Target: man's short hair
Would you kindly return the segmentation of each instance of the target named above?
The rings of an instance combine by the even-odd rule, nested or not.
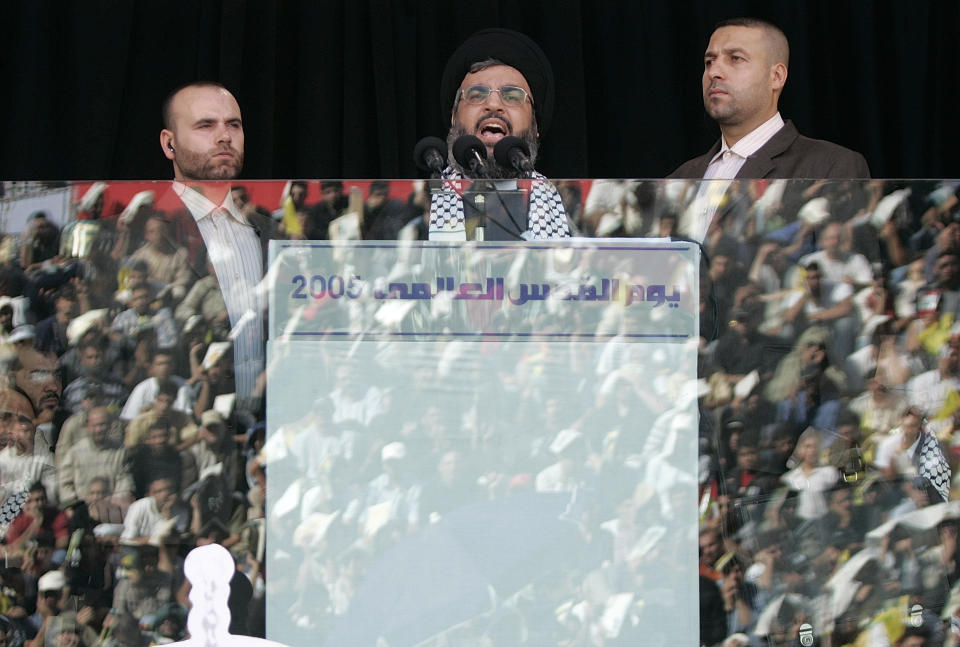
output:
[[[103,351],[104,349],[102,337],[97,336],[83,339],[78,346],[78,350],[82,353],[89,348],[94,348]]]
[[[766,20],[754,17],[735,17],[718,22],[714,27],[714,31],[724,27],[744,27],[764,30],[769,44],[768,53],[773,62],[781,62],[785,65],[789,66],[789,43],[785,34],[778,26]]]
[[[172,399],[176,399],[178,392],[178,387],[174,381],[167,379],[159,381],[157,395],[167,395]]]
[[[89,481],[88,488],[96,483],[100,483],[104,487],[105,493],[109,494],[112,490],[112,484],[110,478],[103,475],[99,475],[94,477]]]
[[[169,223],[168,219],[165,216],[162,211],[152,211],[146,218],[147,221],[151,220],[155,220],[159,221],[165,225]]]
[[[144,291],[147,293],[148,298],[153,298],[153,290],[151,286],[147,283],[143,283],[132,288],[131,295],[134,293]]]
[[[173,130],[172,113],[172,106],[173,100],[177,94],[183,90],[190,88],[212,87],[230,91],[222,84],[215,81],[196,81],[194,82],[186,83],[176,87],[165,98],[162,105],[162,119],[164,127],[169,130]]]
[[[338,180],[336,181],[321,181],[321,192],[331,188],[336,189],[342,192],[344,188],[343,182]]]
[[[148,263],[143,260],[137,260],[131,265],[130,270],[149,275],[150,272]]]
[[[58,289],[55,294],[55,301],[62,299],[70,301],[77,301],[77,295],[76,290],[71,284],[66,284]]]

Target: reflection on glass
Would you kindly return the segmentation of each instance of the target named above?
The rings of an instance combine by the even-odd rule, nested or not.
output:
[[[668,237],[703,250],[698,303],[674,307],[670,266],[637,270],[632,258],[570,240],[548,253],[462,246],[462,263],[428,245],[358,249],[373,240],[425,241],[437,190],[429,181],[236,182],[228,194],[246,222],[273,223],[248,240],[356,241],[329,247],[334,265],[322,272],[293,246],[258,280],[236,279],[224,268],[244,254],[228,243],[218,257],[171,182],[4,183],[0,206],[0,380],[0,530],[4,536],[0,623],[9,641],[30,638],[45,624],[76,623],[83,642],[121,645],[183,638],[188,601],[182,558],[195,545],[216,542],[230,549],[238,566],[231,633],[260,633],[276,619],[315,645],[362,627],[395,644],[646,644],[669,640],[674,614],[688,627],[698,606],[700,640],[782,644],[938,644],[954,640],[957,514],[953,491],[957,440],[960,265],[956,185],[943,182],[553,180],[572,234],[588,239]],[[659,327],[699,330],[695,369],[681,341],[641,341]],[[533,187],[502,196],[507,217],[530,207]],[[386,604],[379,596],[394,596],[396,625],[363,614]],[[686,579],[699,524],[699,596]],[[279,280],[305,297],[277,304],[267,289]],[[470,239],[477,223],[464,212],[464,237]],[[699,377],[695,392],[682,375]]]

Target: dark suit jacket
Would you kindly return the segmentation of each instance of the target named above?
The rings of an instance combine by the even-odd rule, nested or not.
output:
[[[861,154],[827,141],[811,139],[800,135],[791,121],[787,120],[782,128],[760,149],[749,157],[737,175],[737,179],[788,179],[799,178],[822,179],[863,179],[871,177],[866,161]],[[703,177],[709,162],[720,149],[721,143],[719,139],[706,154],[686,162],[667,177],[671,179],[698,179]]]

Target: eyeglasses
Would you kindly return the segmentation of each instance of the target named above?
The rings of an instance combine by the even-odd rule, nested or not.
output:
[[[513,107],[518,107],[523,105],[527,99],[533,104],[533,99],[524,89],[516,86],[503,86],[498,89],[491,88],[485,85],[474,85],[464,89],[460,88],[457,95],[470,105],[480,105],[486,102],[492,93],[495,92],[499,94],[501,102],[505,105]]]

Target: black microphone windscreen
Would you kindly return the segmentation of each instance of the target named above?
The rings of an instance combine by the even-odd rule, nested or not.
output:
[[[471,135],[463,135],[453,142],[452,151],[455,159],[462,168],[470,169],[475,161],[474,154],[485,160],[487,156],[486,148],[482,142],[478,137]]]
[[[419,169],[426,171],[442,171],[447,149],[446,143],[438,137],[432,136],[422,138],[416,145],[413,154],[414,160]],[[439,168],[437,168],[437,160],[439,159]]]
[[[510,154],[512,150],[517,149],[527,158],[530,154],[529,146],[521,138],[514,136],[505,136],[494,146],[494,158],[499,165],[505,168],[513,168],[514,164]]]

